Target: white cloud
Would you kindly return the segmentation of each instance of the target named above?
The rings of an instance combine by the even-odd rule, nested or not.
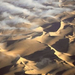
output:
[[[20,13],[31,14],[29,13],[31,12],[26,9],[20,8],[8,3],[4,2],[0,2],[0,12],[6,12],[4,11],[11,13],[12,14],[16,13]]]
[[[37,18],[42,20],[43,17],[49,17],[47,18],[52,17],[56,18],[55,17],[55,15],[58,14],[65,12],[72,11],[72,9],[68,8],[60,8],[59,5],[60,4],[59,0],[0,0],[0,16],[4,18],[4,20],[3,18],[0,22],[0,28],[11,28],[9,29],[13,28],[8,25],[11,24],[15,24],[13,25],[20,23],[29,23],[33,25],[31,26],[35,26],[33,28],[37,27],[37,23],[39,22],[40,25],[41,22],[39,20],[36,20]],[[42,4],[44,3],[48,4],[50,3],[53,5],[46,6]],[[32,19],[33,21],[34,22],[31,21]],[[37,22],[35,21],[39,21]]]

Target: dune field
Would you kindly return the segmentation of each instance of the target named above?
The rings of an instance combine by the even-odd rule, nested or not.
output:
[[[0,75],[75,75],[75,0],[0,0]]]

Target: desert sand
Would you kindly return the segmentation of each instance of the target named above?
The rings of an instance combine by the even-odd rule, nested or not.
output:
[[[75,0],[0,0],[0,75],[75,75]]]

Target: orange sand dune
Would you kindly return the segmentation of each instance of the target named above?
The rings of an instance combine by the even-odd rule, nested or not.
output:
[[[75,1],[73,0],[34,0],[0,0],[0,75],[74,75],[75,73]]]

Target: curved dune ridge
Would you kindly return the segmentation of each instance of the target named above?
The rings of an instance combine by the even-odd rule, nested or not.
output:
[[[0,75],[75,75],[75,0],[0,0]]]

